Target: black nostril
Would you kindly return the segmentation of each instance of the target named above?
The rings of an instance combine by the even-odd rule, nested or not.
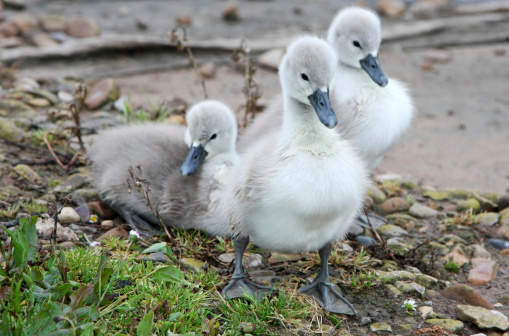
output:
[[[196,155],[192,158],[196,160],[197,158],[198,160],[198,156]]]
[[[375,65],[371,65],[371,66],[374,70],[376,68]]]

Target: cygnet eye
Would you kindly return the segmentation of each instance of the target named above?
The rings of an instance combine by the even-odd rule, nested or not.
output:
[[[362,49],[362,48],[359,42],[357,41],[353,41],[353,45],[358,48],[361,49]]]
[[[211,136],[210,140],[212,140],[216,138],[217,136],[217,134],[215,133]]]
[[[301,73],[301,78],[306,81],[310,81],[309,80],[308,76],[304,73]]]

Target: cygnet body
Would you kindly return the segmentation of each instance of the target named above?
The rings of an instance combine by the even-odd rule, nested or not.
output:
[[[245,290],[259,297],[269,289],[247,281],[244,277],[241,260],[245,247],[250,240],[262,248],[287,253],[295,253],[318,250],[322,258],[321,272],[313,284],[300,290],[312,296],[327,310],[348,313],[355,312],[352,306],[333,289],[328,281],[327,263],[332,245],[346,233],[355,215],[361,206],[367,179],[366,171],[363,164],[349,144],[333,129],[338,124],[329,100],[329,87],[336,65],[336,57],[330,46],[324,41],[314,37],[301,37],[290,45],[282,61],[279,72],[283,95],[283,108],[278,111],[283,117],[282,128],[262,137],[244,153],[232,172],[227,191],[226,202],[235,239],[236,267],[231,283],[223,291],[224,295],[230,297],[242,296]]]
[[[150,183],[149,197],[165,225],[178,227],[200,229],[214,235],[225,235],[229,230],[226,216],[222,204],[223,189],[230,170],[238,158],[235,149],[237,130],[235,118],[232,111],[225,105],[217,101],[208,100],[195,105],[186,113],[187,129],[182,125],[145,124],[125,126],[103,132],[98,140],[87,152],[91,160],[95,184],[104,202],[118,212],[133,228],[146,235],[150,235],[159,229],[158,221],[143,196],[134,189],[130,192],[127,182],[130,178],[129,167],[131,167],[135,176]]]

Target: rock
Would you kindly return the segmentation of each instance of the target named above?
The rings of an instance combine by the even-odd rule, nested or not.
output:
[[[69,207],[63,207],[60,214],[58,215],[58,219],[60,223],[67,224],[80,222],[80,217],[79,215],[73,208]]]
[[[502,256],[509,256],[509,247],[508,249],[504,249],[499,252],[499,255]]]
[[[461,303],[482,307],[488,309],[494,309],[493,305],[482,297],[476,290],[469,286],[464,284],[456,284],[442,290],[441,293],[446,298],[457,301]]]
[[[0,116],[0,138],[6,140],[19,142],[20,141],[24,138],[25,134],[25,132],[19,128],[12,122],[5,118],[1,118]]]
[[[162,252],[157,252],[142,256],[141,256],[137,259],[148,261],[156,262],[167,263],[171,261],[171,260],[167,255]]]
[[[129,233],[124,229],[120,227],[116,227],[102,234],[95,240],[100,241],[101,241],[107,238],[108,237],[120,237],[127,238],[129,237]]]
[[[418,274],[415,279],[415,282],[421,285],[426,288],[430,287],[437,284],[438,282],[439,281],[435,278],[431,276],[423,274]]]
[[[1,35],[6,38],[11,37],[17,36],[20,32],[18,28],[14,22],[12,21],[3,21],[5,22],[0,22],[0,35]]]
[[[275,48],[267,51],[263,53],[258,57],[257,61],[260,66],[268,69],[277,71],[279,67],[279,65],[283,57],[285,52],[285,48]]]
[[[378,8],[381,13],[382,14],[388,17],[394,18],[400,16],[405,12],[406,8],[406,7],[405,3],[401,0],[378,0]]]
[[[464,328],[464,324],[461,321],[449,319],[429,319],[425,322],[434,325],[438,325],[451,332],[456,333],[460,331],[460,330]]]
[[[42,183],[42,179],[38,173],[33,170],[30,166],[23,164],[19,164],[14,167],[14,170],[19,176],[33,184],[40,184]]]
[[[422,318],[425,319],[426,319],[433,316],[434,314],[433,308],[429,306],[420,306],[418,309],[418,310],[420,313]]]
[[[388,214],[391,214],[395,212],[405,211],[409,209],[409,205],[406,199],[399,197],[395,197],[388,199],[384,202],[383,201],[382,207],[383,211]]]
[[[362,234],[364,232],[364,228],[361,225],[360,226],[358,220],[349,227],[348,234],[349,235],[354,236],[358,236]]]
[[[36,46],[41,47],[49,47],[58,45],[59,43],[56,41],[49,35],[45,33],[40,33],[32,36],[32,41]]]
[[[58,91],[57,96],[60,102],[67,103],[69,103],[73,101],[74,97],[72,94],[64,91]]]
[[[416,274],[411,272],[405,271],[375,271],[375,274],[380,278],[385,279],[384,282],[401,281],[413,280],[416,278]]]
[[[218,258],[220,261],[225,263],[229,264],[235,260],[235,253],[224,253],[220,255],[219,254]]]
[[[408,189],[414,189],[417,187],[417,183],[415,179],[413,178],[414,177],[395,174],[380,174],[382,175],[377,175],[374,179],[377,183],[381,183],[382,184],[386,182],[390,182],[395,185],[398,186]]]
[[[466,245],[459,244],[455,246],[454,246],[450,253],[444,256],[442,259],[448,262],[454,262],[460,267],[468,263],[472,254],[472,250],[465,246]]]
[[[456,210],[459,212],[464,211],[468,211],[471,209],[473,213],[478,213],[481,209],[481,205],[478,200],[474,198],[469,198],[471,199],[457,201],[457,205]]]
[[[42,28],[47,32],[62,32],[66,30],[67,22],[66,18],[62,16],[56,15],[43,15],[39,17],[39,18]]]
[[[398,297],[403,295],[402,294],[395,286],[390,284],[386,284],[385,286],[394,297]]]
[[[404,254],[410,250],[415,247],[413,245],[402,238],[398,237],[394,237],[387,240],[387,245],[389,249],[390,250],[396,253],[403,254]]]
[[[471,246],[469,247],[473,249],[472,258],[480,258],[491,259],[491,253],[486,250],[483,246],[477,244],[469,245]]]
[[[499,211],[501,211],[507,208],[509,208],[509,193],[501,196],[498,200],[498,205]]]
[[[408,234],[408,232],[400,227],[392,224],[387,224],[382,226],[377,230],[381,236],[388,237],[400,237]]]
[[[190,16],[186,15],[179,15],[177,18],[177,23],[183,26],[187,26],[191,25],[192,20]]]
[[[3,4],[8,8],[11,7],[9,8],[20,10],[25,8],[26,6],[26,0],[2,0]]]
[[[80,205],[83,203],[85,203],[99,198],[99,196],[96,189],[94,188],[82,188],[84,189],[79,189],[72,192],[72,200],[76,205]]]
[[[223,7],[222,16],[223,20],[230,22],[233,22],[241,20],[240,19],[238,12],[237,6],[233,3],[228,3]]]
[[[411,207],[409,211],[410,215],[411,215],[418,218],[430,218],[435,216],[438,215],[438,211],[435,210],[427,206],[423,205],[419,203],[414,203]]]
[[[260,270],[253,270],[249,272],[252,280],[253,281],[257,283],[270,285],[273,281],[275,279],[281,279],[282,282],[281,278],[276,276],[276,272],[269,270],[262,269]]]
[[[300,254],[295,254],[293,255],[289,254],[285,254],[277,252],[271,252],[271,255],[268,260],[269,263],[277,263],[289,261],[297,261],[302,259],[302,255]]]
[[[205,78],[209,79],[214,77],[216,69],[215,63],[213,62],[206,62],[200,66],[199,71],[202,77]]]
[[[499,219],[499,213],[489,212],[487,213],[482,213],[477,215],[475,221],[478,224],[482,226],[489,227],[490,227],[498,223]]]
[[[389,324],[381,322],[377,322],[370,325],[370,330],[373,332],[378,332],[383,331],[392,332],[392,330]]]
[[[108,102],[112,102],[116,100],[120,97],[120,90],[114,79],[110,78],[104,78],[92,87],[92,88],[89,92],[85,101],[85,105],[92,110],[97,109],[102,106]]]
[[[50,106],[51,104],[49,101],[43,98],[28,98],[24,100],[29,105],[36,108],[42,108]]]
[[[396,214],[391,214],[386,216],[386,218],[389,222],[401,227],[406,228],[404,229],[410,230],[414,229],[419,223],[417,219],[407,214],[399,213],[394,213]]]
[[[368,247],[372,245],[376,245],[377,244],[376,240],[370,237],[364,236],[357,236],[355,239],[361,244],[364,246]]]
[[[469,272],[467,280],[471,284],[475,286],[481,286],[488,283],[493,280],[496,276],[498,270],[498,266],[496,262],[490,259],[478,258],[472,259],[472,263],[474,266]]]
[[[95,36],[99,34],[99,29],[97,25],[93,19],[81,16],[76,16],[69,19],[66,24],[66,33],[70,36],[78,38],[82,38],[91,37]]]
[[[385,201],[387,197],[386,196],[374,183],[370,183],[368,187],[368,190],[367,195],[371,197],[376,204],[379,204]]]
[[[466,305],[458,305],[456,308],[456,313],[459,319],[469,322],[473,323],[481,329],[497,329],[503,331],[509,330],[509,321],[508,317],[498,311],[485,309],[486,308],[477,307]]]
[[[10,99],[0,99],[0,115],[2,115],[2,110],[7,112],[6,116],[12,118],[33,118],[37,116],[37,112],[27,105],[22,102],[16,100]]]
[[[55,224],[53,218],[45,218],[39,217],[36,223],[36,227],[37,233],[40,239],[51,239],[54,230]],[[78,236],[74,233],[72,229],[63,226],[59,223],[57,223],[57,242],[68,241],[77,241],[79,240]]]
[[[80,222],[88,222],[90,219],[90,211],[88,206],[89,205],[85,203],[83,204],[82,204],[73,210],[79,215],[80,219]]]
[[[447,50],[439,49],[435,49],[428,52],[427,51],[426,57],[425,55],[427,61],[434,63],[446,63],[450,62],[452,58],[451,53]]]
[[[34,96],[43,98],[48,101],[53,105],[55,105],[59,103],[59,101],[58,97],[54,94],[46,90],[34,88],[35,89],[26,90],[26,92]]]
[[[395,287],[403,293],[406,294],[414,295],[422,299],[424,298],[425,291],[426,291],[425,287],[422,286],[414,282],[410,282],[396,281],[394,284]]]
[[[100,223],[102,224],[100,224],[103,229],[109,229],[114,227],[114,221],[112,220],[105,220]]]
[[[105,219],[109,219],[114,217],[116,214],[116,212],[110,208],[104,203],[101,201],[93,201],[95,202],[90,202],[87,204],[89,209],[91,213],[96,214]]]
[[[262,265],[262,256],[259,254],[251,254],[243,257],[243,266],[244,264],[246,268],[251,268],[258,267]]]
[[[364,326],[369,324],[373,321],[372,320],[370,317],[364,316],[359,323],[360,326]]]
[[[467,244],[467,243],[464,239],[457,236],[457,235],[452,234],[448,234],[443,236],[437,241],[440,243],[445,244],[448,246],[452,246],[458,244]]]
[[[408,8],[408,13],[412,15],[412,17],[416,19],[427,20],[435,18],[438,15],[440,11],[440,7],[428,2],[415,2]]]
[[[80,188],[85,186],[91,183],[91,177],[88,175],[77,173],[76,174],[70,175],[67,179],[66,183],[76,188]]]
[[[450,250],[446,245],[435,242],[430,242],[430,246],[432,247],[433,251],[434,252],[440,255],[446,255]]]
[[[427,197],[430,198],[435,201],[443,201],[450,200],[451,196],[451,195],[448,191],[444,190],[428,190],[424,192],[423,193],[423,197]]]
[[[11,21],[16,25],[21,34],[25,34],[38,26],[39,22],[37,19],[28,13],[24,13],[18,14],[13,17],[12,17]]]
[[[205,265],[206,265],[205,262],[202,261],[194,258],[182,258],[181,261],[182,265],[187,268],[194,271],[198,272],[201,270],[203,270]]]

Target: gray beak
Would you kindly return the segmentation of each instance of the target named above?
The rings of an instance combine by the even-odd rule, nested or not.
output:
[[[331,106],[328,90],[326,94],[322,90],[318,89],[312,94],[308,98],[311,104],[314,108],[320,120],[323,124],[329,128],[333,128],[337,125],[338,121]]]
[[[379,85],[379,86],[384,87],[388,84],[388,79],[382,71],[381,66],[379,62],[378,57],[371,55],[373,54],[368,54],[365,58],[360,61],[361,67],[366,71],[373,81]]]
[[[194,174],[200,165],[206,157],[208,153],[204,149],[204,148],[201,144],[197,146],[191,146],[191,147],[185,160],[180,169],[182,176],[186,176]]]

